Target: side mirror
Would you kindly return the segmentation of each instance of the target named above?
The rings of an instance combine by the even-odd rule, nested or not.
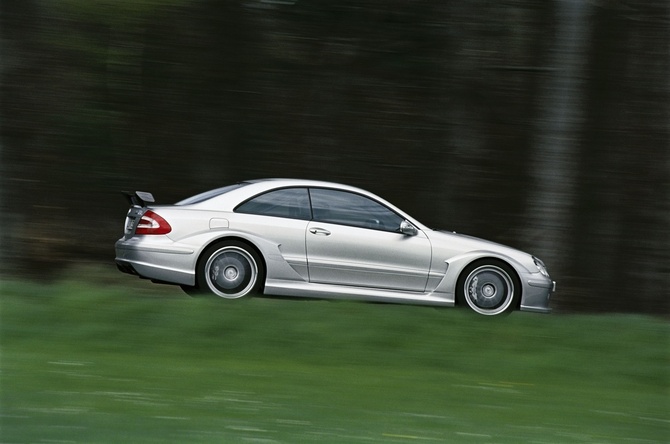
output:
[[[408,236],[414,236],[418,234],[418,229],[412,224],[408,221],[407,220],[403,220],[400,225],[399,229],[400,233],[401,233]]]

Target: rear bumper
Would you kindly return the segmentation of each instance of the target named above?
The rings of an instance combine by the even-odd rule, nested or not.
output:
[[[135,269],[132,264],[131,262],[123,261],[125,260],[120,260],[117,258],[115,260],[118,270],[124,273],[133,275],[141,277],[139,273]]]
[[[193,250],[164,243],[133,238],[118,240],[115,246],[116,254],[115,261],[118,269],[122,272],[143,278],[167,283],[187,285],[191,286],[195,285],[195,255]]]

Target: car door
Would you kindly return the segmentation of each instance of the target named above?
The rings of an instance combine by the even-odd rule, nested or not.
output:
[[[237,216],[230,228],[239,228],[276,243],[283,258],[303,279],[307,280],[308,274],[306,261],[305,238],[306,229],[311,213],[307,188],[296,187],[273,190],[254,197],[239,205],[235,210]]]
[[[403,234],[398,230],[404,218],[380,203],[366,196],[346,191],[322,188],[309,188],[312,208],[312,219],[307,226],[306,241],[309,281],[315,283],[355,286],[421,292],[425,290],[431,258],[431,245],[426,235],[420,230],[414,235]]]

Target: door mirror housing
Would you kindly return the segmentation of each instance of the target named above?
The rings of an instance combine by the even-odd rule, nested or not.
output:
[[[413,224],[406,220],[403,220],[400,225],[399,229],[400,233],[401,233],[407,236],[414,236],[418,234],[418,230]]]

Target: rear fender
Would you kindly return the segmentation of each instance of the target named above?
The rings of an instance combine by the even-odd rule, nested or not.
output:
[[[193,259],[193,269],[195,269],[198,259],[205,249],[216,243],[228,240],[236,240],[248,243],[257,250],[264,262],[266,273],[266,279],[272,279],[294,281],[304,281],[308,280],[286,261],[280,250],[281,245],[268,240],[246,232],[234,230],[227,230],[224,232],[217,232],[215,236],[211,236],[212,233],[204,233],[189,240],[189,241],[202,246],[197,249]],[[211,239],[201,239],[208,236]]]

